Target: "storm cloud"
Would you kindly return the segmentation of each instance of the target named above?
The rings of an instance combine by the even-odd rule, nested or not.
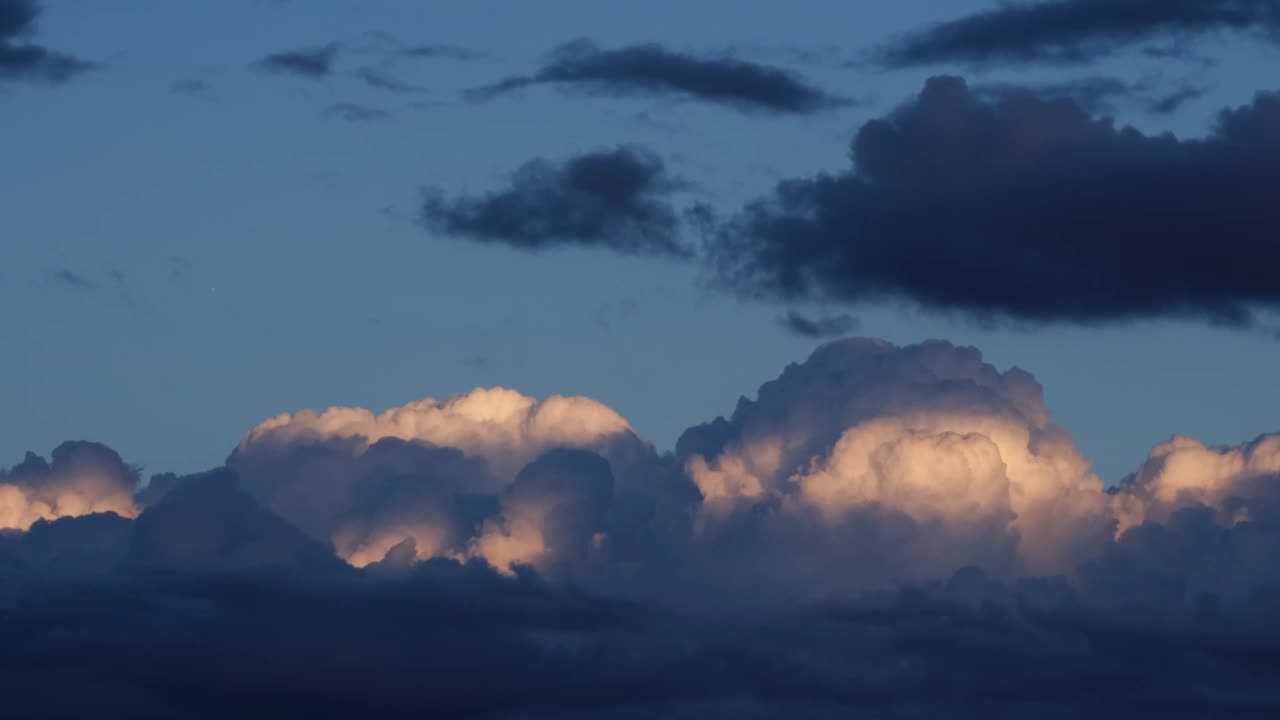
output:
[[[1257,309],[1280,309],[1280,289],[1271,270],[1280,260],[1280,206],[1273,201],[1280,179],[1280,95],[1262,92],[1249,104],[1222,112],[1206,137],[1190,139],[1148,134],[1090,114],[1071,99],[1048,100],[1030,92],[981,93],[954,77],[934,77],[919,94],[892,113],[864,124],[853,139],[849,171],[782,181],[771,195],[751,204],[712,233],[706,255],[718,284],[746,296],[784,300],[813,299],[848,302],[905,301],[926,310],[959,313],[984,321],[1098,323],[1157,318],[1196,318],[1244,328],[1254,323]]]
[[[1129,44],[1165,36],[1191,36],[1217,31],[1252,31],[1273,39],[1280,37],[1280,4],[1274,0],[1051,0],[1044,2],[1005,3],[999,7],[929,27],[905,36],[880,52],[882,62],[897,67],[951,62],[980,63],[1029,61],[1084,62],[1103,56]]]
[[[530,160],[512,174],[509,187],[483,194],[450,196],[437,189],[425,190],[419,216],[423,226],[438,233],[533,251],[560,246],[602,247],[633,255],[687,256],[691,253],[681,240],[681,218],[670,197],[680,184],[667,171],[659,156],[637,146],[623,146],[610,150],[580,154],[558,163],[542,159]]]
[[[674,95],[750,110],[787,114],[810,114],[839,105],[841,101],[785,69],[727,57],[703,57],[670,50],[656,44],[635,45],[613,50],[600,49],[589,41],[579,40],[559,47],[544,66],[532,75],[509,78],[490,86],[472,91],[472,97],[488,98],[533,85],[555,85],[603,95]]]

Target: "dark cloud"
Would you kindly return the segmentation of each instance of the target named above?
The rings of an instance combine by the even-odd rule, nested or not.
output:
[[[858,325],[857,319],[848,314],[842,314],[829,316],[809,317],[791,309],[785,315],[778,318],[779,324],[794,335],[807,338],[825,338],[838,336],[846,334],[855,329]]]
[[[532,85],[551,84],[582,89],[594,93],[616,95],[678,95],[749,110],[796,114],[814,113],[841,104],[840,100],[809,84],[803,79],[783,69],[726,57],[703,57],[672,51],[655,44],[631,46],[616,50],[601,50],[588,41],[574,41],[557,49],[546,64],[531,76],[514,77],[472,92],[473,97],[484,98],[502,94]]]
[[[585,153],[556,164],[539,158],[526,163],[513,174],[509,187],[481,195],[448,196],[437,190],[426,191],[420,214],[421,223],[435,232],[530,250],[564,246],[603,247],[630,254],[645,255],[686,256],[690,253],[680,240],[680,218],[669,197],[679,184],[670,176],[660,158],[643,148],[624,146],[608,151]]]
[[[330,43],[323,46],[270,54],[255,62],[252,67],[260,71],[291,74],[314,78],[323,78],[331,75],[339,52],[338,43]]]
[[[754,203],[710,235],[707,256],[720,283],[748,296],[785,299],[810,298],[854,302],[903,299],[928,310],[953,311],[986,320],[1092,323],[1163,317],[1196,317],[1235,326],[1250,326],[1256,308],[1280,308],[1280,287],[1270,269],[1279,262],[1280,204],[1271,201],[1280,180],[1280,96],[1263,92],[1251,104],[1221,113],[1211,133],[1199,140],[1147,134],[1091,116],[1072,100],[1044,100],[1031,93],[1005,93],[986,99],[955,77],[931,79],[920,95],[890,115],[864,124],[853,140],[850,172],[780,182],[772,196]]]
[[[371,87],[382,90],[399,93],[420,92],[422,88],[407,83],[389,74],[375,69],[368,68],[358,72],[357,76]]]
[[[1037,60],[1061,62],[1085,62],[1114,51],[1120,47],[1161,35],[1183,36],[1222,30],[1255,30],[1275,37],[1280,30],[1280,4],[1274,0],[1053,0],[1033,3],[1010,3],[930,27],[898,40],[880,53],[883,62],[894,67],[949,62],[983,63]]]
[[[42,8],[36,0],[0,0],[0,81],[8,79],[36,82],[61,83],[94,68],[95,64],[25,41],[33,32]]]
[[[1138,81],[1130,81],[1108,76],[1088,76],[1071,80],[1030,85],[1020,84],[985,83],[972,86],[972,92],[989,101],[995,101],[1006,95],[1029,93],[1045,100],[1069,100],[1088,112],[1094,114],[1113,114],[1120,105],[1129,106],[1157,115],[1170,115],[1187,103],[1203,96],[1207,90],[1184,82],[1171,87],[1154,77]]]
[[[79,290],[94,291],[99,289],[97,283],[85,276],[81,274],[65,268],[61,268],[52,273],[52,279],[63,286]]]
[[[340,118],[347,121],[357,123],[366,123],[385,119],[390,116],[387,111],[377,108],[356,103],[342,102],[330,106],[326,111],[327,115]]]

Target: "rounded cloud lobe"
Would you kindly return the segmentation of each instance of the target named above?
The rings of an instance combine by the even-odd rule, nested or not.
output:
[[[26,530],[38,521],[98,513],[111,512],[126,517],[137,515],[133,495],[138,479],[138,471],[124,463],[118,454],[109,448],[95,443],[67,442],[53,450],[51,463],[29,452],[24,462],[6,471],[0,469],[0,529]]]

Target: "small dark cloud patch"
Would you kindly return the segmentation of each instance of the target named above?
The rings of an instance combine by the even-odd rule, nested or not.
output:
[[[479,195],[448,196],[437,190],[426,190],[420,212],[420,222],[434,232],[533,251],[565,246],[600,247],[634,255],[688,256],[690,252],[680,239],[680,218],[669,197],[679,184],[670,176],[660,158],[646,149],[625,145],[612,150],[582,154],[557,163],[538,158],[523,165],[512,175],[509,187]]]
[[[635,45],[615,50],[603,50],[586,40],[578,40],[559,47],[536,73],[526,76],[512,77],[468,93],[475,99],[485,99],[534,85],[554,85],[607,95],[674,95],[731,106],[741,110],[763,111],[782,114],[811,114],[842,104],[842,100],[826,93],[795,74],[781,68],[727,57],[705,57],[669,50],[658,44]]]
[[[368,68],[358,71],[357,76],[367,85],[376,89],[399,93],[421,92],[422,88],[405,82],[392,75],[376,69]]]
[[[859,323],[856,318],[849,314],[827,315],[816,317],[810,317],[791,309],[784,315],[778,318],[779,325],[792,334],[802,338],[819,339],[842,336],[856,329]]]
[[[319,47],[282,52],[268,55],[254,63],[252,67],[263,72],[290,74],[318,79],[331,76],[339,51],[338,43],[331,43]]]
[[[1258,309],[1280,310],[1280,287],[1273,269],[1280,265],[1280,204],[1274,201],[1280,182],[1280,94],[1262,93],[1246,106],[1222,112],[1210,135],[1190,140],[1147,134],[1090,115],[1071,99],[1047,100],[1030,93],[1005,93],[989,99],[955,77],[935,77],[917,98],[885,117],[865,123],[854,138],[850,171],[782,181],[771,195],[752,204],[710,233],[706,246],[712,274],[721,285],[750,297],[851,302],[905,300],[925,310],[961,313],[977,320],[1086,324],[1160,318],[1198,318],[1229,326],[1252,327]]]
[[[41,6],[33,0],[0,0],[0,80],[14,80],[60,84],[94,68],[96,64],[26,41],[27,37],[34,33],[36,22],[41,12]]]
[[[88,277],[84,275],[65,268],[60,268],[52,273],[52,279],[57,283],[65,287],[71,288],[84,291],[95,291],[99,289],[98,284]]]
[[[356,103],[342,102],[330,106],[326,111],[326,115],[339,118],[354,123],[367,123],[382,120],[389,117],[389,113],[385,110]]]
[[[897,67],[952,62],[983,64],[999,62],[1042,61],[1070,63],[1087,62],[1139,41],[1170,36],[1181,40],[1214,31],[1257,31],[1273,38],[1280,37],[1280,4],[1272,0],[1052,0],[1034,3],[1004,3],[995,8],[937,24],[901,38],[878,53],[883,64]]]
[[[467,61],[481,59],[485,55],[478,51],[454,45],[444,44],[423,44],[403,48],[403,55],[410,58],[431,59],[444,59],[458,61]]]

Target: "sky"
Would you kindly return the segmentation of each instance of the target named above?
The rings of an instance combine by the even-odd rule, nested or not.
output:
[[[1280,528],[1280,86],[1280,3],[1273,0],[798,0],[794,2],[283,0],[0,0],[0,635],[18,639],[0,660],[19,717],[223,717],[233,709],[369,717],[849,717],[1276,717]]]
[[[6,125],[0,325],[13,350],[0,357],[3,401],[0,454],[13,458],[70,437],[105,441],[153,471],[193,472],[221,461],[246,427],[279,411],[350,404],[378,408],[500,384],[537,395],[582,394],[606,401],[661,447],[670,449],[685,425],[713,417],[816,343],[790,335],[775,320],[788,311],[857,317],[856,333],[907,343],[936,337],[981,347],[994,364],[1032,369],[1047,387],[1049,405],[1109,481],[1117,481],[1155,444],[1178,432],[1230,443],[1274,427],[1280,346],[1271,335],[1179,319],[1143,318],[1099,326],[986,326],[893,301],[762,303],[708,290],[697,267],[663,258],[617,257],[590,247],[554,247],[533,253],[460,241],[414,221],[422,188],[484,192],[525,162],[633,143],[650,148],[686,183],[681,197],[727,211],[767,192],[778,179],[842,169],[856,128],[914,96],[931,74],[955,73],[974,83],[1050,84],[1097,76],[1153,85],[1153,96],[1193,88],[1200,93],[1165,115],[1117,101],[1116,122],[1193,139],[1205,135],[1219,110],[1246,102],[1266,84],[1272,49],[1263,41],[1218,35],[1198,41],[1195,58],[1171,61],[1127,50],[1082,67],[1014,62],[884,69],[865,60],[871,50],[902,34],[983,4],[806,2],[793,6],[702,4],[555,3],[548,7],[400,2],[62,2],[49,2],[37,25],[40,44],[97,65],[65,83],[6,81],[0,90]],[[583,37],[607,49],[654,42],[678,51],[737,57],[794,71],[844,104],[813,113],[772,113],[660,95],[609,97],[537,86],[482,102],[462,93],[532,71],[555,47]],[[253,67],[265,55],[330,44],[337,48],[330,72],[320,78]],[[395,57],[399,45],[457,47],[436,57]],[[399,93],[367,84],[363,71],[410,87]],[[377,116],[352,119],[334,108],[363,107]]]

